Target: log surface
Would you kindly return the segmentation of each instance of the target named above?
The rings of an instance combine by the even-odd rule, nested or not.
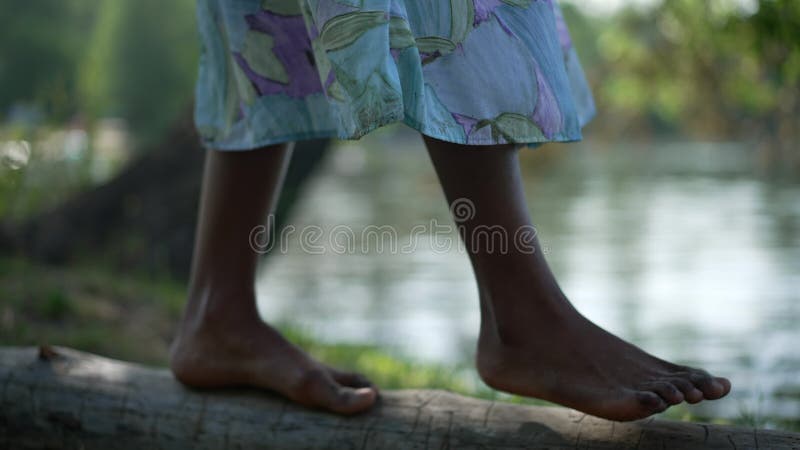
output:
[[[514,405],[468,398],[443,391],[411,390],[383,392],[379,405],[364,415],[343,417],[300,407],[271,394],[247,389],[204,391],[191,390],[176,382],[167,369],[150,368],[64,348],[5,348],[0,348],[0,449],[56,448],[105,449],[237,449],[261,448],[294,449],[489,449],[636,448],[643,449],[758,448],[800,448],[800,434],[757,429],[649,419],[625,423],[606,421],[565,408]]]

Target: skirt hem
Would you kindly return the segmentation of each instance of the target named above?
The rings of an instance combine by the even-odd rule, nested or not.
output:
[[[512,142],[501,142],[494,140],[471,140],[455,139],[451,136],[433,131],[425,123],[421,122],[406,114],[402,118],[398,115],[389,115],[357,135],[342,135],[336,130],[330,130],[291,134],[277,137],[269,137],[246,144],[226,142],[216,143],[211,140],[203,139],[202,144],[205,148],[220,151],[244,151],[253,150],[270,145],[307,140],[329,138],[355,141],[380,128],[397,123],[402,123],[420,133],[432,138],[443,141],[462,145],[479,146],[514,144],[535,147],[550,142],[577,142],[583,139],[582,133],[572,134],[561,134],[548,138],[525,138]]]

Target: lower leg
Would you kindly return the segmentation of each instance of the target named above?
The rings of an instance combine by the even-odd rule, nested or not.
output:
[[[722,397],[730,390],[730,384],[726,379],[712,377],[702,370],[677,365],[657,358],[605,331],[581,315],[570,303],[559,287],[543,256],[532,227],[523,191],[515,146],[471,147],[448,143],[425,137],[425,142],[448,201],[452,204],[462,199],[468,199],[473,211],[459,225],[479,286],[482,318],[478,350],[478,370],[487,384],[501,390],[556,402],[598,416],[621,420],[642,418],[685,400],[691,402]],[[487,238],[492,238],[493,248],[487,246]]]
[[[250,238],[252,230],[265,223],[266,215],[274,209],[291,152],[289,145],[277,145],[253,151],[235,152],[209,151],[207,155],[187,306],[171,351],[171,367],[178,380],[196,387],[217,387],[233,385],[246,385],[273,390],[303,404],[320,407],[343,413],[353,413],[367,408],[374,403],[376,392],[362,376],[338,371],[317,362],[286,340],[274,329],[260,319],[256,306],[254,286],[258,255],[251,246]]]

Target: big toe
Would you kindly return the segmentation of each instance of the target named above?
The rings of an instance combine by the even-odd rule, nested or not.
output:
[[[309,406],[323,408],[341,414],[349,415],[367,410],[375,403],[377,396],[376,390],[371,387],[362,387],[354,388],[337,383],[329,374],[323,371],[314,371],[305,376],[305,379],[290,396],[296,401]]]
[[[607,399],[599,404],[599,409],[593,408],[588,408],[582,409],[591,414],[611,420],[622,421],[630,421],[644,418],[663,411],[670,406],[658,393],[650,391],[640,391],[624,389],[619,396],[613,399]]]
[[[334,412],[342,414],[355,414],[366,410],[373,406],[377,397],[377,393],[375,389],[370,387],[355,388],[340,386],[335,395],[331,398],[324,401],[322,406]]]
[[[683,393],[674,385],[665,381],[660,381],[651,383],[648,390],[657,393],[668,405],[674,405],[682,402],[685,398]]]
[[[642,415],[641,417],[646,417],[653,414],[662,412],[668,408],[669,404],[659,395],[653,392],[647,391],[636,391],[635,397],[639,410]]]
[[[376,386],[372,384],[370,380],[365,376],[359,373],[341,371],[330,367],[330,372],[335,381],[342,385],[347,387],[358,388],[369,387],[377,390]]]

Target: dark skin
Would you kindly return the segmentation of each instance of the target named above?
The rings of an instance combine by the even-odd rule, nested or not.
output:
[[[512,145],[471,146],[449,143],[422,136],[449,204],[468,199],[475,213],[467,220],[457,222],[478,283],[482,316],[476,361],[479,374],[490,387],[507,392],[547,400],[607,419],[632,420],[646,417],[684,401],[691,403],[721,398],[730,391],[730,381],[698,369],[679,365],[657,358],[598,327],[575,309],[558,286],[534,235],[523,246],[507,245],[507,251],[493,251],[471,238],[490,225],[512,237],[520,228],[533,229],[524,193],[517,155],[519,149]],[[379,392],[364,376],[334,369],[312,358],[260,319],[256,309],[254,286],[258,255],[249,247],[249,234],[274,209],[292,146],[283,143],[254,151],[234,152],[208,151],[188,303],[171,352],[171,368],[179,380],[194,387],[245,385],[272,390],[298,403],[343,414],[362,412],[373,405]]]

